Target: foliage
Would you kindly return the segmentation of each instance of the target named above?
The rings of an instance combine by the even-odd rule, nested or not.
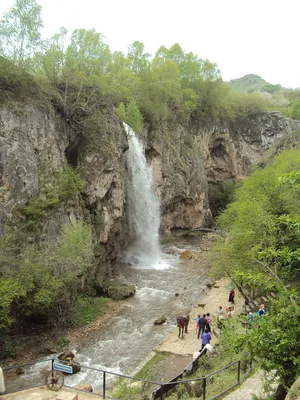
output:
[[[276,156],[264,169],[256,169],[236,192],[236,201],[230,204],[218,220],[219,226],[228,232],[226,242],[220,241],[214,252],[214,264],[219,270],[224,269],[230,274],[240,271],[238,281],[243,282],[241,275],[249,271],[253,278],[252,287],[258,284],[254,277],[260,271],[266,277],[274,277],[274,284],[278,283],[278,277],[282,279],[293,279],[299,277],[298,245],[300,237],[298,232],[299,198],[297,187],[294,180],[300,167],[299,158],[300,154],[299,150],[287,150]]]
[[[89,297],[79,296],[76,301],[73,320],[75,324],[81,326],[86,325],[95,320],[97,316],[103,314],[106,304],[112,299],[101,297]]]
[[[0,285],[0,293],[1,297],[0,312],[0,329],[4,329],[10,326],[14,321],[10,312],[11,306],[16,300],[25,295],[25,291],[21,283],[17,282],[12,279],[3,279],[1,276]]]
[[[61,338],[60,336],[56,342],[56,345],[59,346],[67,346],[70,342],[71,341],[64,336],[61,336]]]
[[[34,67],[36,81],[40,84],[41,89],[51,100],[57,109],[74,129],[82,131],[85,117],[90,117],[101,108],[104,100],[113,103],[117,108],[117,114],[138,132],[142,128],[143,119],[149,121],[154,128],[177,122],[185,124],[192,120],[202,123],[221,118],[234,121],[239,101],[231,101],[230,96],[230,87],[222,81],[217,65],[190,52],[186,53],[177,42],[169,48],[161,46],[151,60],[151,54],[145,53],[144,44],[136,41],[129,46],[127,56],[120,52],[111,52],[102,34],[92,29],[77,29],[72,32],[68,45],[66,45],[67,31],[64,27],[49,39],[44,40],[38,51],[32,54],[38,43],[41,22],[39,14],[40,8],[31,0],[17,0],[15,8],[20,8],[23,3],[29,7],[37,20],[27,19],[25,29],[29,36],[26,42],[32,44],[27,58]],[[13,30],[6,30],[7,39],[16,41],[15,47],[23,49],[24,41],[21,35],[15,35]],[[6,55],[15,60],[9,49],[9,45],[5,45]],[[261,102],[257,97],[257,109],[261,109]],[[243,106],[239,105],[237,115]],[[254,104],[247,108],[253,110]]]
[[[18,99],[23,98],[27,95],[32,97],[38,94],[38,87],[35,81],[33,76],[27,72],[24,68],[17,67],[12,61],[1,56],[0,57],[0,79],[1,99],[5,100],[5,96],[7,91],[16,95]]]
[[[300,354],[298,345],[300,337],[300,332],[299,328],[300,320],[300,316],[299,295],[294,292],[282,292],[278,298],[271,303],[270,310],[267,314],[261,317],[257,317],[248,330],[239,333],[233,329],[229,332],[227,338],[221,339],[230,343],[230,347],[236,351],[248,350],[252,357],[258,359],[261,366],[266,372],[276,370],[281,381],[285,386],[290,387],[300,372]]]
[[[153,370],[159,363],[167,358],[170,353],[166,352],[156,352],[154,356],[149,360],[135,376],[135,378],[152,380],[153,378],[155,381],[155,377],[152,375],[151,370],[153,371]]]
[[[210,209],[214,218],[217,216],[226,208],[227,204],[231,203],[234,199],[234,195],[236,188],[238,185],[237,183],[231,180],[226,180],[219,183],[213,184],[209,184],[208,193]]]
[[[300,370],[298,343],[299,339],[300,317],[299,296],[297,292],[288,292],[284,283],[300,279],[300,255],[299,250],[300,234],[299,193],[300,150],[294,150],[285,150],[266,162],[265,168],[257,168],[236,192],[235,202],[231,203],[218,219],[218,224],[226,233],[226,240],[221,239],[213,251],[214,263],[217,273],[226,273],[231,276],[232,280],[244,288],[258,289],[261,294],[274,290],[278,293],[278,299],[272,302],[270,312],[264,317],[257,317],[246,332],[239,332],[236,328],[228,340],[232,349],[240,352],[245,348],[253,357],[257,357],[262,367],[266,371],[276,370],[283,384],[288,388]],[[229,332],[228,327],[222,336],[224,340]]]
[[[113,398],[117,399],[130,400],[134,399],[139,400],[150,400],[149,397],[145,391],[145,386],[142,382],[138,382],[134,380],[127,378],[119,378],[117,385],[114,385],[114,389],[112,393]]]
[[[89,226],[83,223],[78,223],[65,225],[63,232],[56,243],[47,243],[27,246],[26,251],[17,253],[14,249],[11,258],[15,262],[1,266],[1,278],[0,287],[2,302],[0,313],[1,328],[8,328],[14,321],[19,323],[25,319],[38,319],[42,322],[51,322],[57,324],[65,323],[72,318],[72,311],[78,295],[84,291],[83,273],[88,274],[92,267],[93,255],[93,243],[91,230]],[[14,245],[15,237],[6,238],[6,245]]]
[[[248,74],[240,78],[231,80],[229,84],[233,90],[234,91],[238,93],[250,93],[256,91],[260,91],[264,86],[269,85],[266,81],[259,76],[257,75],[252,74]]]
[[[119,118],[127,124],[137,133],[139,133],[142,127],[143,123],[143,118],[139,109],[137,105],[134,101],[130,101],[128,105],[126,107],[123,102],[120,103],[116,109],[116,112]]]
[[[50,176],[41,178],[41,186],[39,194],[35,199],[31,200],[25,205],[18,208],[19,212],[27,218],[27,221],[38,221],[46,217],[48,211],[56,207],[63,202],[65,202],[72,197],[79,193],[84,188],[84,182],[78,172],[69,165],[65,165],[64,169]]]
[[[281,89],[281,85],[279,84],[273,85],[275,84],[266,83],[268,84],[266,84],[261,88],[261,92],[263,92],[272,93],[270,94],[277,92]]]
[[[300,101],[297,101],[293,103],[291,109],[291,118],[298,120],[300,120]]]
[[[20,66],[24,66],[30,62],[30,59],[33,55],[35,50],[39,44],[40,38],[40,28],[42,27],[41,12],[41,6],[38,5],[35,0],[16,0],[16,1],[9,11],[4,13],[3,18],[0,23],[0,42],[5,43],[2,50],[4,55],[9,57],[15,61]]]

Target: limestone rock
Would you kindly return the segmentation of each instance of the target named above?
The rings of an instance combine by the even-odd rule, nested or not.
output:
[[[78,389],[80,390],[89,392],[93,392],[93,388],[91,384],[77,384],[73,387]]]
[[[162,316],[158,319],[154,321],[154,325],[161,325],[165,323],[167,319],[164,315]]]
[[[108,294],[112,299],[117,300],[121,300],[126,298],[131,297],[135,294],[136,290],[136,288],[134,285],[130,285],[122,284],[121,285],[117,285],[109,286],[107,290]]]

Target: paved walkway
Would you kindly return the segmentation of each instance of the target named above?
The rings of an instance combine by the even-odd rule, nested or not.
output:
[[[206,294],[202,296],[201,300],[198,302],[203,304],[202,305],[192,309],[190,313],[189,334],[184,334],[184,338],[178,338],[178,328],[175,328],[167,337],[163,339],[162,343],[157,346],[156,350],[161,352],[166,351],[174,354],[191,355],[201,347],[200,341],[197,337],[195,329],[195,319],[199,313],[201,315],[204,313],[210,312],[213,319],[212,327],[216,328],[217,317],[216,312],[220,304],[223,308],[225,315],[227,306],[232,305],[228,301],[228,288],[231,280],[223,278],[218,282],[210,289],[206,288]],[[236,289],[235,302],[235,312],[238,316],[244,309],[244,300],[240,293]],[[214,345],[217,339],[213,334],[211,344]]]
[[[251,400],[254,398],[251,396],[255,395],[259,397],[261,396],[264,397],[268,395],[263,389],[264,375],[262,371],[258,371],[251,376],[247,379],[235,390],[225,397],[224,396],[223,400]]]
[[[58,392],[48,390],[45,386],[41,386],[43,387],[34,388],[5,395],[0,396],[0,400],[73,400],[98,400],[101,398],[95,395],[78,391],[74,389],[70,389],[63,386]],[[76,394],[78,397],[76,399]]]

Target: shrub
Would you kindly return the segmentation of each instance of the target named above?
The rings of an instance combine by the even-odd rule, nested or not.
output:
[[[107,304],[112,299],[101,297],[97,297],[93,298],[80,296],[77,299],[75,307],[74,312],[73,320],[76,325],[82,326],[88,324],[96,319],[97,316],[103,314],[104,311]]]

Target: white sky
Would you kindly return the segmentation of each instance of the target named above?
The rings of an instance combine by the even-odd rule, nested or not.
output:
[[[144,43],[146,50],[152,54],[162,45],[169,47],[177,41],[185,52],[192,51],[202,58],[207,58],[218,65],[224,80],[238,78],[249,73],[257,74],[271,83],[295,88],[300,86],[300,0],[294,0],[157,0],[146,1],[140,0],[36,0],[43,8],[42,16],[44,23],[44,36],[48,37],[57,32],[60,27],[64,26],[70,31],[77,28],[94,28],[105,36],[112,50],[119,50],[126,52],[127,46],[136,40]],[[9,9],[15,1],[9,0],[1,0],[0,15]]]

